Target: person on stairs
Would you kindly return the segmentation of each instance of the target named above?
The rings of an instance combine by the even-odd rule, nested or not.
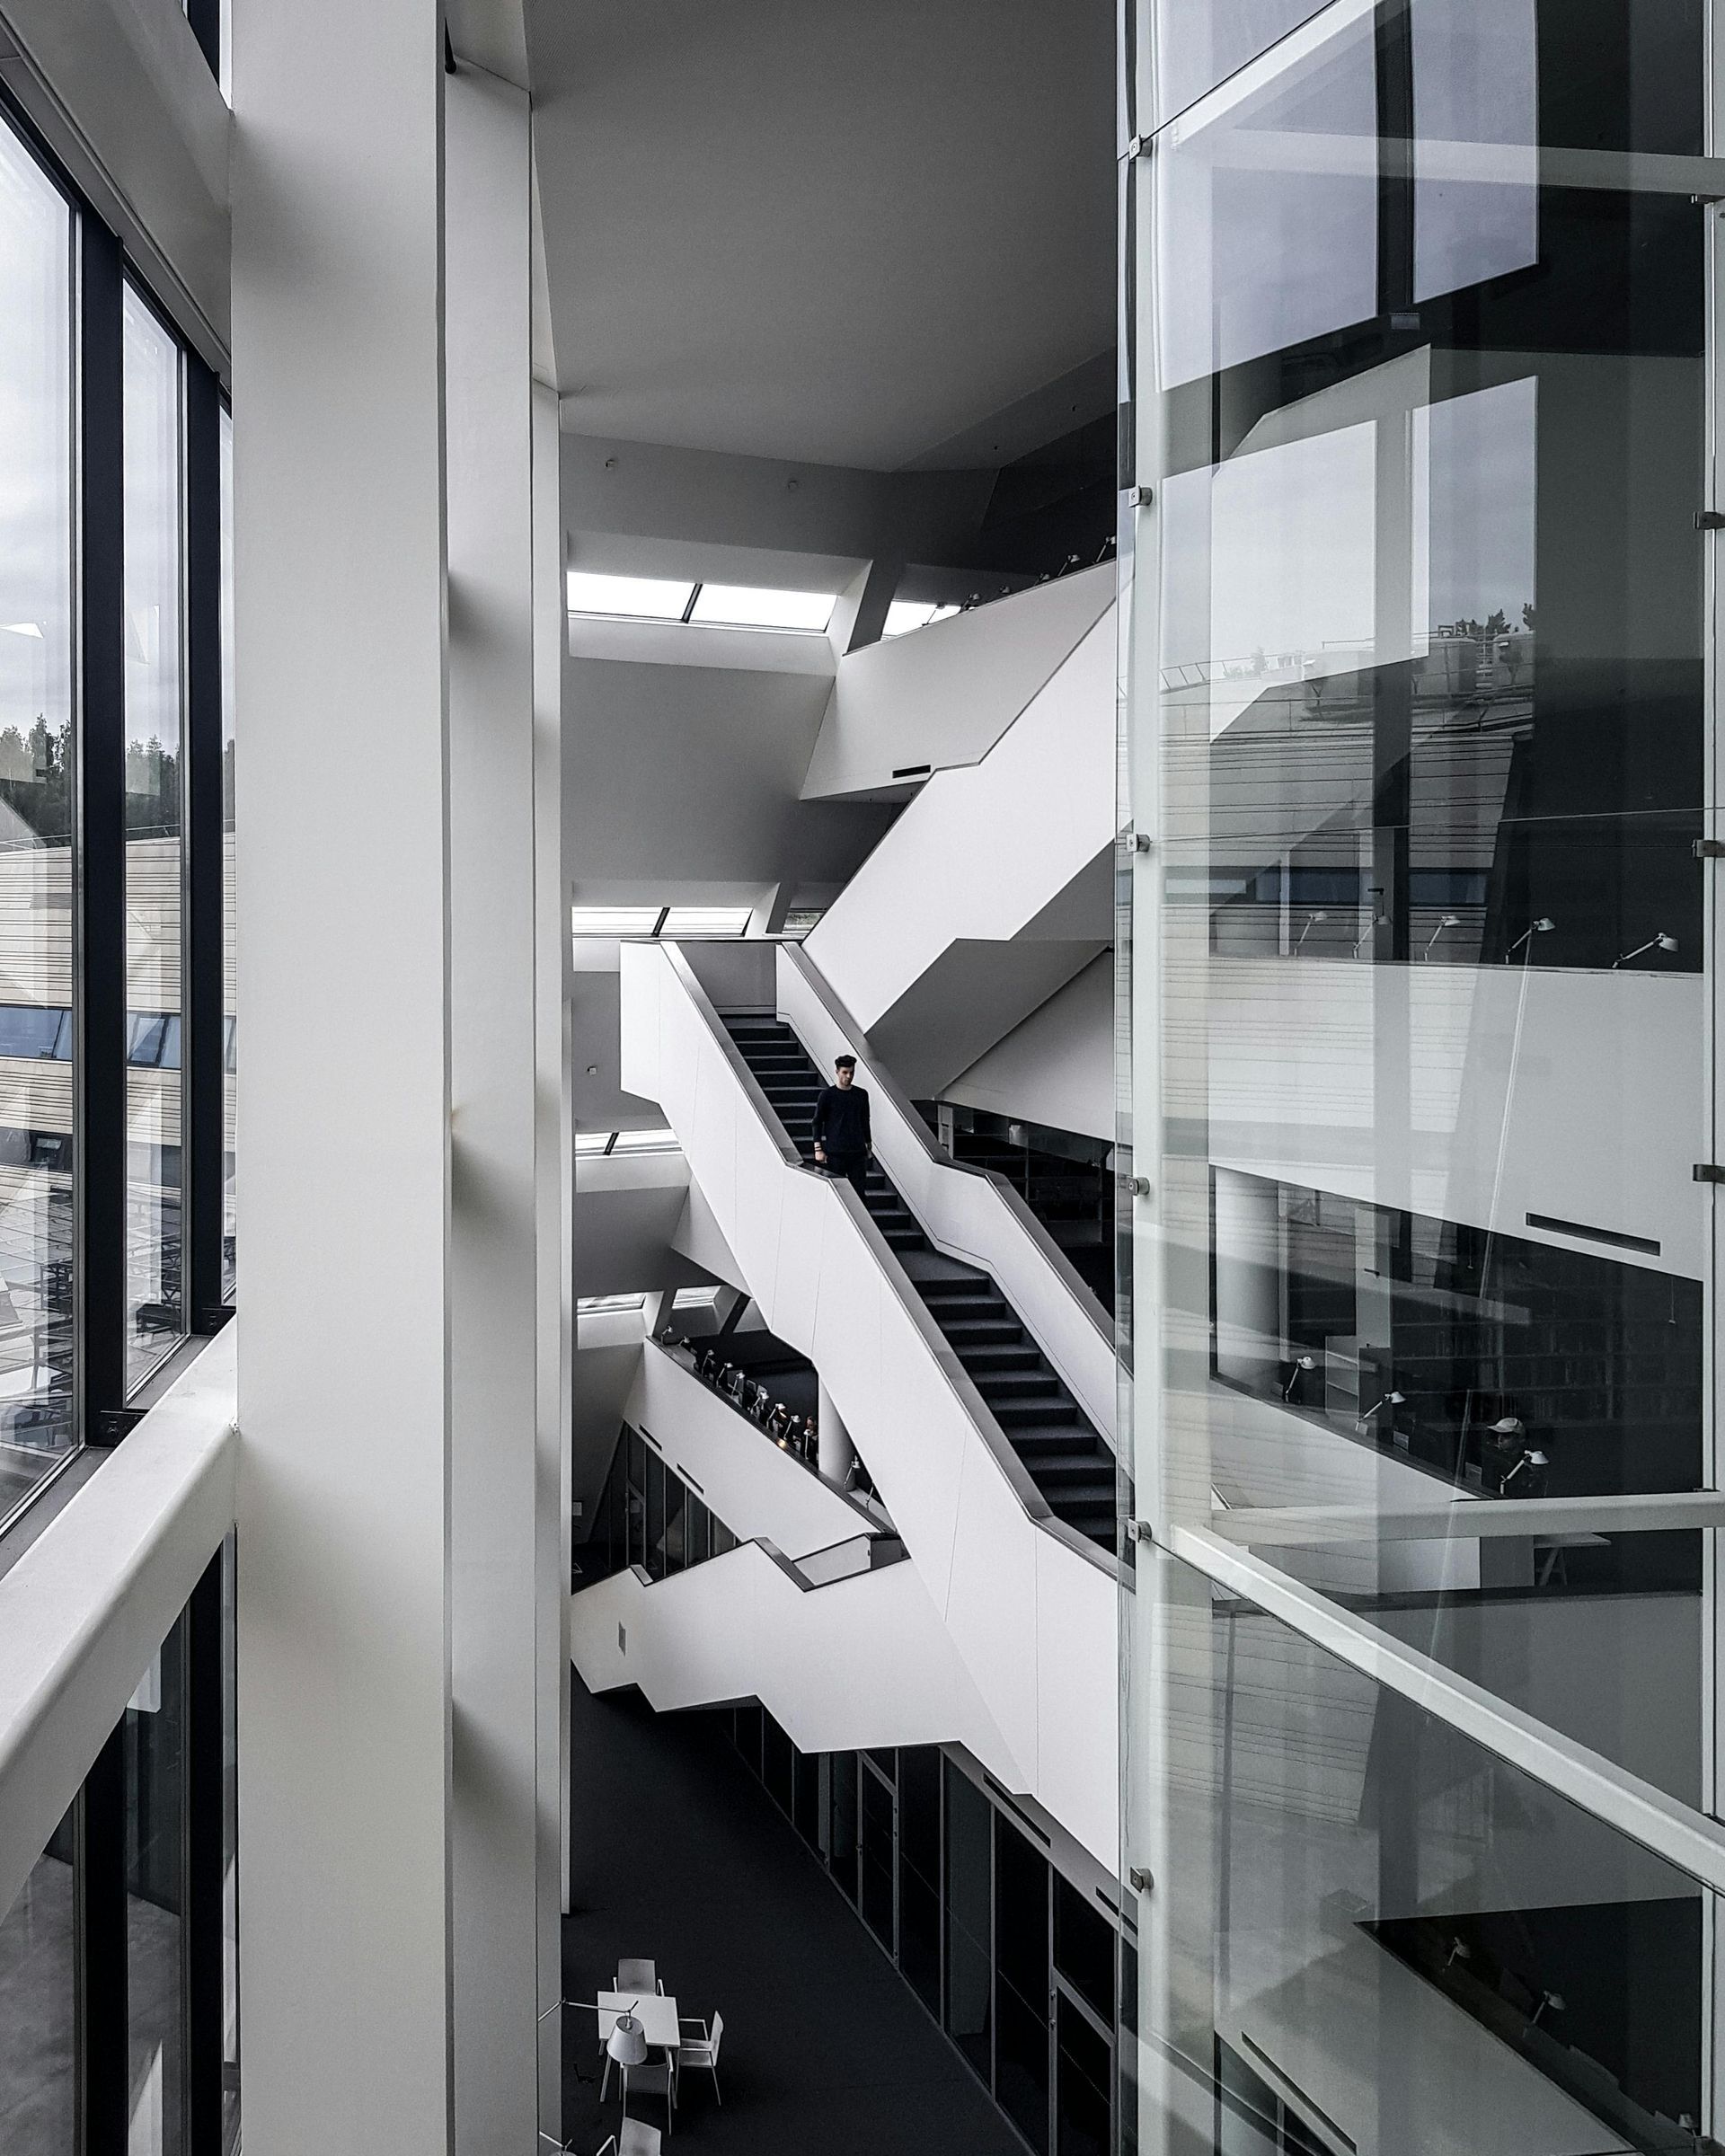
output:
[[[845,1054],[835,1061],[835,1083],[823,1088],[816,1104],[812,1129],[815,1162],[831,1177],[847,1180],[866,1205],[866,1182],[871,1143],[869,1093],[854,1083],[855,1058]]]

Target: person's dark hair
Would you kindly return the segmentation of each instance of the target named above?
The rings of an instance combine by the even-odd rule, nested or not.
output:
[[[835,1070],[849,1068],[854,1072],[857,1066],[854,1056],[842,1055],[835,1060]]]

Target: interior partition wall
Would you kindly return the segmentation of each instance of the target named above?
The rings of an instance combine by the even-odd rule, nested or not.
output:
[[[1122,1848],[1132,1979],[1119,2001],[1124,2138],[1154,2152],[1597,2152],[1708,2148],[1725,2140],[1720,2087],[1718,1393],[1718,767],[1716,422],[1721,206],[1715,11],[1703,0],[1128,0],[1122,17],[1122,983],[1131,1053],[1120,1091],[1125,1411],[1139,1539],[1123,1618]]]

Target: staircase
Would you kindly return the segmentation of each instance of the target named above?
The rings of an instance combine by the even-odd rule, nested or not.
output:
[[[878,1166],[871,1166],[865,1200],[876,1224],[1055,1516],[1111,1553],[1116,1542],[1116,1466],[1112,1454],[988,1274],[934,1250],[898,1190]],[[736,1012],[721,1014],[726,1029],[802,1158],[813,1162],[812,1117],[823,1080],[789,1025],[774,1016]]]

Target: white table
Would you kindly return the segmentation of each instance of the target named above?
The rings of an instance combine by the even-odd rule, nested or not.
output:
[[[648,2046],[675,2049],[680,2040],[677,1998],[653,1993],[631,1993],[603,1990],[597,1993],[598,2035],[601,2046],[606,2042],[622,2013],[632,2011],[640,2023]]]

